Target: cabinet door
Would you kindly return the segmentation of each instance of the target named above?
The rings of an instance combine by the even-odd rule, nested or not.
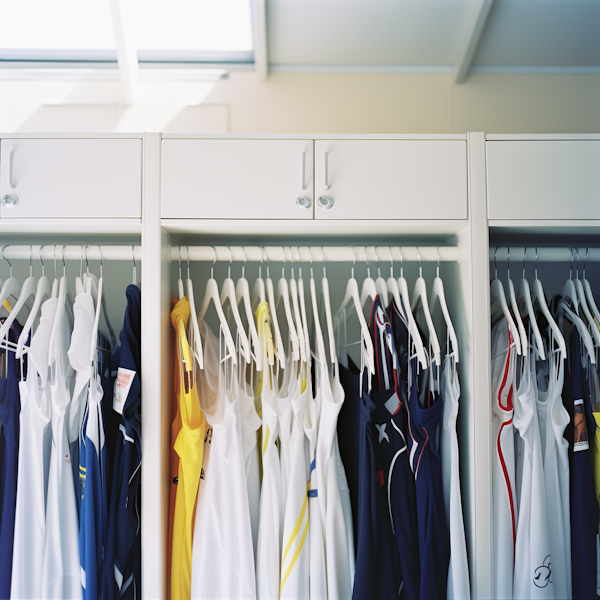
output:
[[[600,140],[583,140],[579,141],[490,141],[486,142],[487,158],[488,204],[489,219],[600,219]]]
[[[141,218],[142,143],[140,139],[2,139],[0,147],[0,195],[2,199],[1,218],[47,217],[74,218],[100,217],[121,218]]]
[[[315,215],[317,219],[467,219],[467,163],[466,140],[326,140],[315,142]]]
[[[163,141],[162,166],[162,217],[180,219],[194,218],[209,219],[313,219],[313,140],[198,140],[168,139]]]

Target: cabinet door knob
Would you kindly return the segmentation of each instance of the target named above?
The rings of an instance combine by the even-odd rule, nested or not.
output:
[[[3,196],[1,201],[3,206],[5,206],[9,207],[16,206],[19,202],[19,198],[15,195],[11,194],[7,194]]]
[[[304,209],[308,209],[311,207],[312,203],[310,198],[306,197],[298,197],[296,200],[296,205],[301,208]]]
[[[333,198],[325,196],[320,196],[317,201],[317,205],[321,208],[327,209],[331,209],[334,204],[334,202]]]

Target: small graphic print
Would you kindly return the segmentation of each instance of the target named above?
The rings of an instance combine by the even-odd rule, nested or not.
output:
[[[172,480],[175,485],[178,485],[178,478],[177,476],[172,479],[174,480]]]
[[[202,467],[201,472],[200,478],[203,480],[205,479],[205,472],[203,468]]]
[[[537,568],[534,573],[533,582],[538,588],[544,588],[553,583],[552,579],[551,562],[551,558],[549,554],[544,560],[543,565]]]
[[[575,452],[589,449],[589,441],[586,421],[584,409],[583,400],[581,399],[574,402],[574,445],[573,450]]]
[[[212,432],[213,432],[212,428],[211,428],[206,431],[204,443],[206,444],[207,443],[211,444],[212,440]]]
[[[71,461],[69,454],[66,454],[65,457],[65,461],[68,465]]]
[[[377,480],[380,485],[380,487],[383,487],[385,483],[384,479],[384,475],[383,470],[379,470],[378,472],[377,470],[376,476]]]
[[[384,438],[389,444],[390,442],[389,437],[387,433],[385,431],[387,424],[385,423],[380,425],[378,424],[375,425],[377,430],[379,433],[379,442],[380,444]]]

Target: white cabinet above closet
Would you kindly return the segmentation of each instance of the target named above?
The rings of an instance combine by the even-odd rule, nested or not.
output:
[[[574,140],[500,140],[486,141],[487,159],[488,208],[490,219],[518,219],[575,220],[600,219],[600,136],[596,139]]]
[[[31,139],[3,138],[0,143],[0,195],[1,199],[0,217],[5,218],[46,218],[140,218],[142,206],[142,139],[80,139],[58,138]]]
[[[316,140],[315,145],[315,219],[467,219],[467,145],[464,139],[445,139],[363,140]]]
[[[162,218],[182,219],[313,219],[313,140],[249,139],[164,139],[162,143]]]

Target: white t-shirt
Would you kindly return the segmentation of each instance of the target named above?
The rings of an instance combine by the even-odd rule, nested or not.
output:
[[[514,552],[517,518],[515,490],[515,466],[513,424],[513,405],[516,350],[506,321],[503,317],[492,329],[491,361],[492,381],[492,518],[493,553],[492,583],[493,597],[498,600],[512,598],[513,586]]]
[[[281,576],[280,590],[282,599],[293,600],[310,597],[310,554],[308,492],[309,488],[308,441],[304,432],[304,420],[307,398],[311,392],[308,383],[303,393],[294,397],[292,404],[294,414],[290,446],[291,459],[290,464],[289,485],[285,512],[282,551]]]
[[[253,546],[242,440],[239,399],[237,382],[233,378],[231,390],[226,390],[222,367],[219,371],[218,390],[216,395],[202,393],[205,386],[198,386],[200,404],[208,423],[212,426],[212,436],[210,458],[205,471],[204,490],[197,503],[192,557],[191,599],[211,599],[226,598],[255,599],[256,595]],[[204,322],[199,322],[205,356],[213,352],[216,341]],[[208,368],[212,361],[207,361],[204,369]]]
[[[555,597],[568,599],[572,598],[571,549],[570,520],[570,496],[568,442],[563,436],[564,431],[570,420],[569,414],[562,402],[561,396],[564,380],[564,365],[561,358],[557,365],[553,362],[548,370],[548,362],[538,365],[538,391],[537,408],[544,468],[547,523],[552,563],[552,575]]]
[[[323,372],[319,379],[322,403],[319,425],[316,458],[316,466],[319,506],[326,557],[328,598],[348,599],[352,598],[353,580],[353,569],[349,560],[350,555],[349,546],[353,541],[353,534],[351,529],[349,539],[341,496],[338,457],[339,453],[336,429],[338,416],[344,400],[344,391],[338,379],[334,380],[334,391],[331,387],[327,371],[323,368]]]
[[[50,423],[51,409],[48,387],[43,389],[47,382],[48,348],[50,333],[56,309],[57,299],[49,299],[41,307],[40,323],[32,340],[28,354],[28,377],[26,382],[19,383],[21,405],[20,420],[20,438],[19,451],[11,591],[11,598],[34,600],[42,597],[42,581],[46,528],[46,502],[52,442],[52,428]]]
[[[323,600],[327,598],[327,583],[326,562],[323,531],[318,494],[318,479],[316,471],[316,453],[319,422],[318,418],[321,401],[320,397],[321,393],[318,388],[317,398],[313,398],[310,392],[307,398],[304,419],[304,430],[309,442],[309,477],[310,485],[308,494],[309,520],[309,528],[310,596],[311,600]]]
[[[52,429],[53,443],[51,456],[46,513],[46,528],[42,594],[42,599],[78,599],[82,597],[78,535],[78,522],[76,501],[67,426],[72,392],[75,378],[67,356],[73,324],[72,309],[67,298],[60,320],[55,349],[50,347],[50,357],[56,379],[49,384],[52,403]]]
[[[535,378],[535,365],[531,363],[531,354],[522,358],[524,372],[514,402],[514,425],[523,441],[523,449],[522,460],[523,464],[515,552],[515,561],[513,591],[513,598],[554,598],[554,587],[552,581],[552,568],[547,523],[545,485],[537,409],[537,390]]]
[[[443,400],[444,404],[440,446],[441,446],[442,476],[445,505],[447,522],[449,526],[450,544],[450,560],[448,573],[447,594],[447,599],[466,600],[470,598],[470,586],[460,484],[459,463],[459,449],[456,428],[456,423],[459,407],[460,385],[458,378],[458,374],[454,372],[450,359],[446,359],[442,384],[444,392]]]

